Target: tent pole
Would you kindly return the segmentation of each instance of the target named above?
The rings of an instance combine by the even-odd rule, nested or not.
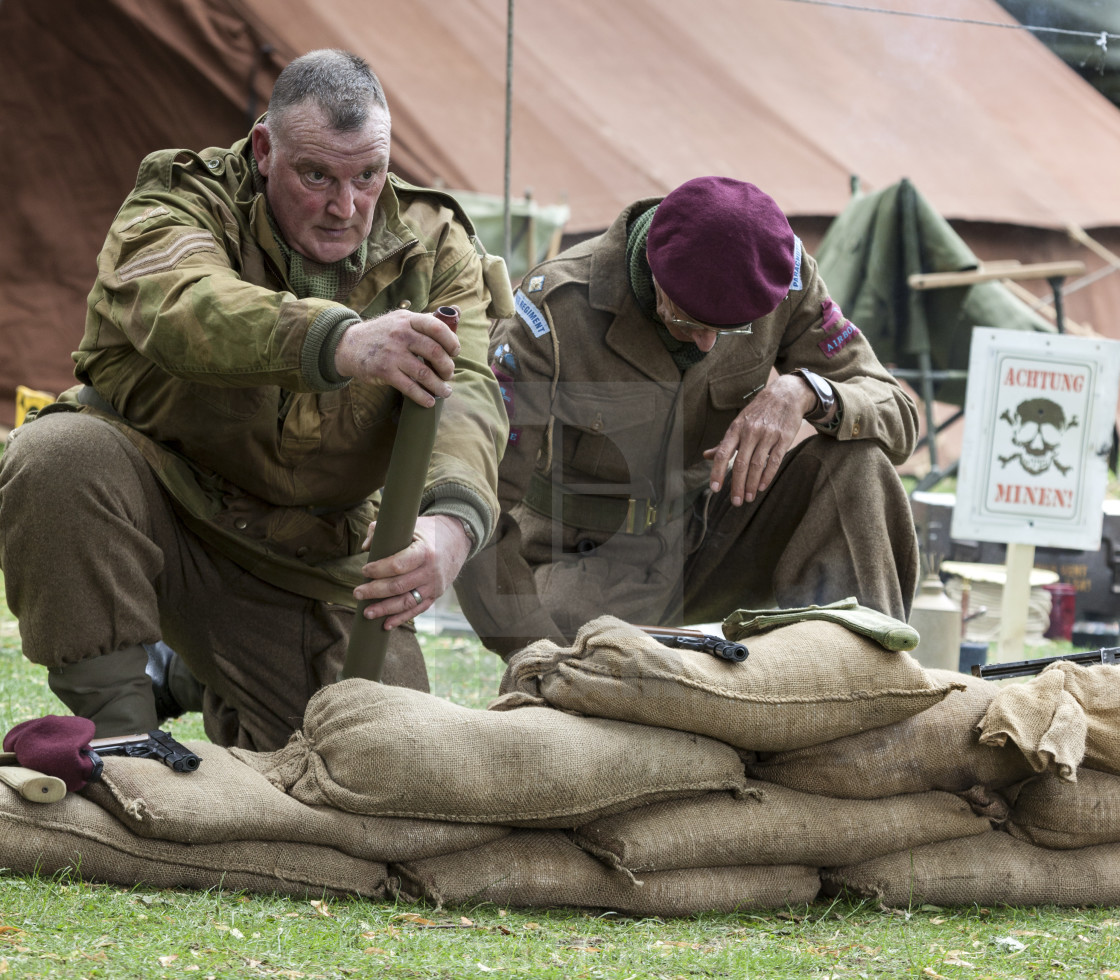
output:
[[[507,15],[506,89],[505,120],[503,232],[503,256],[507,264],[511,261],[512,236],[511,207],[511,151],[513,71],[513,34],[514,0],[508,0]]]

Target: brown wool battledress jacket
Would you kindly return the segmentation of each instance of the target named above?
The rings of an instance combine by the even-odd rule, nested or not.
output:
[[[497,463],[508,431],[497,385],[486,362],[489,291],[469,220],[450,196],[406,184],[391,176],[378,202],[364,274],[350,293],[335,300],[296,299],[286,278],[286,265],[268,220],[264,196],[254,188],[248,139],[229,148],[157,152],[144,159],[134,189],[116,216],[101,254],[83,339],[75,355],[77,379],[91,385],[120,417],[112,419],[140,449],[194,531],[261,579],[306,596],[351,605],[365,555],[360,546],[385,476],[402,396],[393,388],[332,377],[333,357],[323,346],[344,321],[373,317],[398,306],[424,312],[453,303],[461,308],[458,334],[462,345],[428,475],[422,512],[454,514],[468,520],[481,543],[495,523]]]
[[[508,638],[491,644],[502,653],[540,636],[562,641],[565,633],[605,611],[643,623],[679,588],[691,504],[709,484],[710,464],[701,453],[718,443],[748,397],[767,381],[772,367],[782,374],[803,366],[831,380],[843,405],[843,420],[832,436],[839,440],[874,440],[894,465],[908,459],[918,438],[916,406],[877,359],[866,340],[831,301],[811,256],[802,254],[799,282],[775,312],[754,323],[751,335],[725,335],[702,361],[681,372],[638,306],[629,283],[625,257],[627,218],[657,202],[650,198],[626,209],[604,234],[580,244],[536,268],[522,282],[515,301],[520,315],[496,323],[491,339],[492,363],[502,382],[512,432],[499,472],[500,523],[490,547],[468,564],[455,589],[479,635]],[[652,508],[657,514],[646,534],[618,533],[628,520],[640,529]],[[551,613],[539,601],[546,592]],[[548,514],[563,515],[561,527]],[[621,498],[604,503],[593,496]]]

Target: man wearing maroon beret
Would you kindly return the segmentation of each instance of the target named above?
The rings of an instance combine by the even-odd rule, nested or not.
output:
[[[917,439],[917,411],[855,326],[844,317],[776,202],[753,184],[715,176],[691,179],[660,200],[641,200],[624,210],[605,233],[575,246],[530,272],[515,295],[517,314],[492,329],[492,367],[501,384],[512,431],[499,474],[500,522],[491,545],[468,564],[455,588],[465,613],[487,646],[505,656],[539,637],[568,642],[583,623],[607,613],[644,626],[718,622],[737,609],[805,606],[855,596],[862,604],[906,621],[919,574],[917,542],[907,496],[894,467],[909,458]],[[804,420],[817,431],[797,443]]]

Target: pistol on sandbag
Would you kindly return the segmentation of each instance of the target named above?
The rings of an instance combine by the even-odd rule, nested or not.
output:
[[[667,647],[692,650],[709,653],[718,658],[733,662],[741,662],[747,659],[749,652],[745,645],[699,631],[656,627],[639,627],[651,637]]]
[[[201,759],[166,732],[156,729],[144,734],[134,734],[92,739],[85,751],[93,763],[93,772],[89,778],[91,782],[100,779],[103,766],[102,756],[125,756],[135,758],[151,758],[159,760],[176,772],[191,773],[199,768]]]
[[[1084,666],[1099,665],[1120,665],[1120,646],[1064,655],[1060,655],[1021,661],[980,665],[976,664],[971,667],[972,674],[979,677],[992,680],[1012,677],[1037,675],[1048,666],[1053,663],[1065,661]]]

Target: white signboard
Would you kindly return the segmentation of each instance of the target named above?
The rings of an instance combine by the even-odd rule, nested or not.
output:
[[[952,528],[952,538],[1095,551],[1100,547],[1109,457],[1120,382],[1120,341],[982,328],[975,328],[972,335],[965,406],[965,426]]]

